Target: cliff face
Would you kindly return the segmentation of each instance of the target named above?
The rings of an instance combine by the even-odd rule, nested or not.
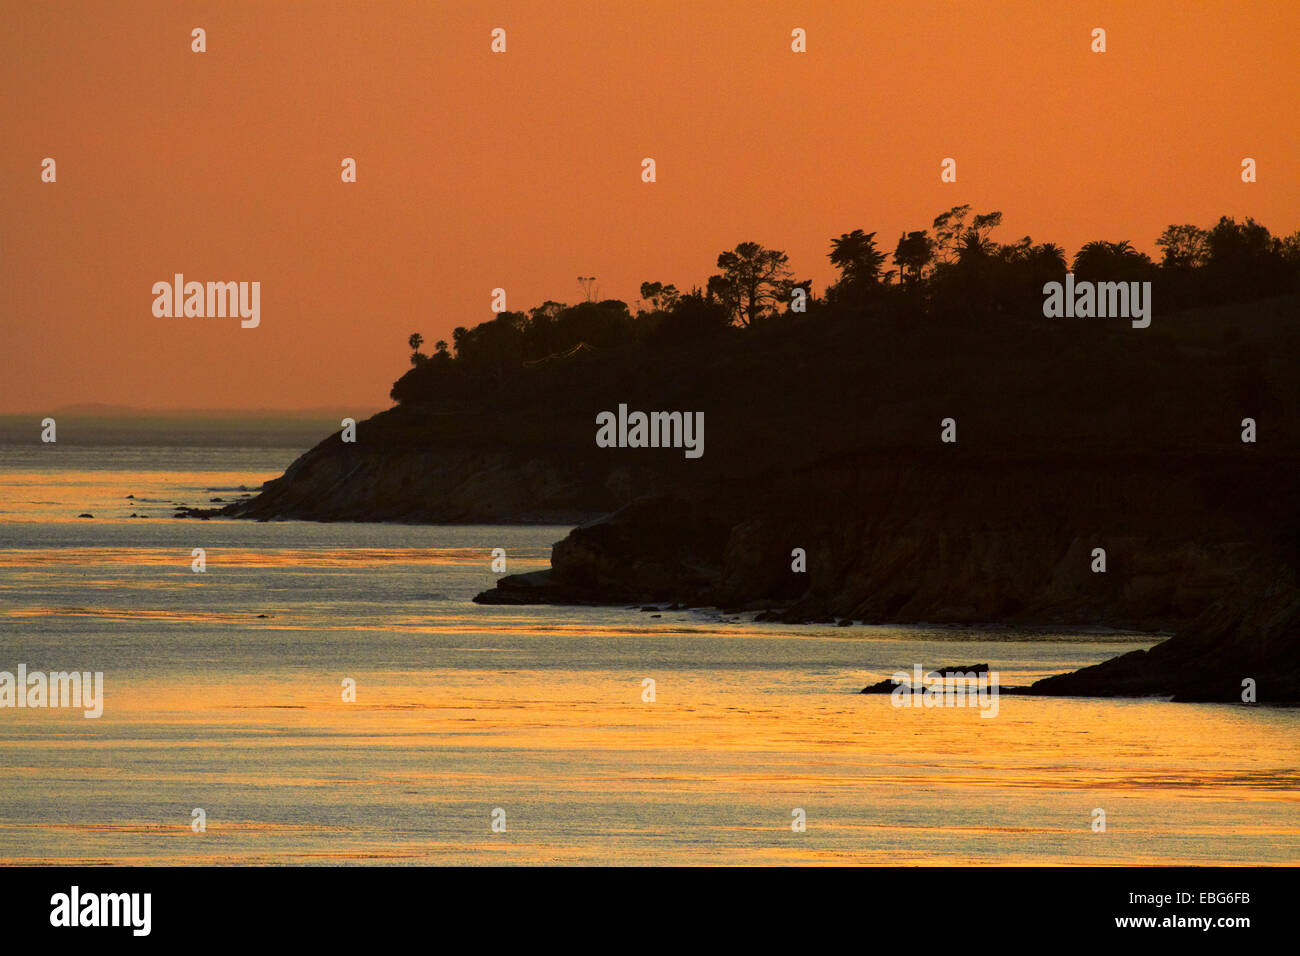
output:
[[[827,506],[758,512],[736,528],[729,541],[716,596],[731,604],[753,600],[777,566],[784,569],[785,593],[798,593],[789,610],[795,616],[835,616],[862,620],[1097,624],[1153,630],[1172,629],[1190,620],[1247,574],[1246,557],[1287,511],[1294,517],[1295,495],[1274,489],[1266,502],[1258,493],[1262,471],[1247,461],[1108,459],[964,460],[955,455],[948,462],[933,458],[904,465],[864,464],[832,467],[778,496],[792,502],[831,503]],[[804,546],[809,557],[805,588],[789,582],[790,548]],[[1094,571],[1094,549],[1104,549],[1105,571]]]
[[[574,523],[618,504],[618,497],[599,482],[557,462],[539,458],[522,459],[507,453],[449,449],[438,451],[311,451],[297,460],[282,477],[268,482],[257,497],[218,513],[241,518],[409,522],[420,523]]]
[[[1070,696],[1157,695],[1186,700],[1240,701],[1245,677],[1256,681],[1260,702],[1300,701],[1300,592],[1296,586],[1296,492],[1265,467],[1246,461],[1230,464],[1215,456],[1206,460],[1075,462],[913,461],[907,465],[839,464],[796,476],[741,506],[668,497],[641,498],[612,516],[576,529],[554,547],[551,571],[509,577],[475,599],[482,603],[682,603],[756,610],[789,622],[848,619],[870,623],[1008,623],[1028,626],[1091,625],[1178,634],[1155,648],[1037,684],[1032,692]],[[791,570],[796,547],[806,553],[806,572]],[[1096,548],[1105,550],[1105,571],[1097,570]]]
[[[345,443],[336,432],[297,459],[282,476],[265,483],[257,496],[216,510],[192,509],[188,514],[270,520],[361,521],[428,523],[517,523],[574,524],[614,511],[635,497],[659,490],[653,475],[637,475],[611,461],[593,461],[590,454],[570,454],[566,448],[528,446],[509,440],[492,441],[493,433],[510,425],[482,416],[465,416],[454,421],[427,410],[398,408],[357,424],[356,441]]]
[[[902,465],[839,465],[796,476],[741,506],[667,498],[643,498],[612,516],[575,530],[555,547],[549,583],[575,596],[598,601],[681,601],[733,607],[781,608],[786,621],[843,618],[874,622],[1082,624],[1165,631],[1187,624],[1225,594],[1260,577],[1251,560],[1286,510],[1295,508],[1294,494],[1276,493],[1268,502],[1245,494],[1257,486],[1258,470],[1247,465],[1198,471],[1195,462],[1180,462],[1181,480],[1173,488],[1143,463],[1036,462],[1021,466],[972,460],[946,465],[933,460]],[[806,555],[806,571],[792,571],[795,548]],[[1093,549],[1104,549],[1105,571],[1100,568]]]

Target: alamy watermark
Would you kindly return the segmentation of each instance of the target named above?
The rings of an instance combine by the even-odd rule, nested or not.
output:
[[[628,405],[620,403],[617,413],[605,410],[596,415],[597,432],[595,438],[597,446],[603,448],[683,448],[687,459],[698,459],[704,454],[704,412],[657,411],[648,413],[639,411],[628,412]]]
[[[83,893],[77,885],[73,885],[68,893],[56,893],[51,898],[50,926],[63,928],[90,927],[128,927],[136,937],[148,936],[151,931],[151,893]]]
[[[183,274],[177,273],[171,282],[161,281],[154,283],[151,290],[155,298],[152,309],[154,316],[160,318],[185,317],[211,318],[241,317],[241,328],[256,328],[260,323],[260,281],[245,281],[211,282],[185,281]]]
[[[8,671],[0,671],[0,708],[82,708],[84,717],[88,719],[99,718],[103,712],[103,672],[28,672],[25,664],[18,664],[16,675]]]
[[[999,710],[999,675],[997,671],[981,670],[933,670],[925,673],[921,665],[915,664],[911,675],[903,671],[895,672],[890,679],[896,686],[891,693],[891,705],[899,708],[976,707],[980,709],[980,718],[996,717]]]
[[[1114,317],[1131,318],[1132,328],[1147,328],[1151,322],[1151,281],[1105,282],[1075,281],[1073,273],[1066,273],[1064,284],[1053,281],[1043,285],[1044,300],[1043,315],[1049,318],[1068,317]]]

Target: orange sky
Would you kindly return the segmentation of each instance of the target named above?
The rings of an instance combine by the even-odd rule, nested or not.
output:
[[[879,232],[886,245],[958,202],[1004,211],[1003,241],[1029,234],[1075,249],[1087,239],[1129,239],[1145,251],[1168,222],[1210,224],[1221,214],[1255,217],[1279,234],[1300,229],[1300,2],[1253,2],[711,2],[621,2],[77,3],[0,0],[0,412],[43,411],[86,401],[161,408],[380,407],[407,363],[406,335],[418,329],[431,342],[490,317],[490,289],[506,287],[510,308],[581,299],[575,276],[597,275],[602,296],[634,300],[643,279],[702,285],[720,251],[750,238],[788,251],[795,272],[825,288],[829,238],[858,227]],[[241,330],[237,319],[154,318],[151,285],[180,271],[195,280],[260,280],[261,327]],[[340,182],[342,157],[358,159],[358,184]],[[1259,183],[1240,183],[1243,156],[1258,160]],[[939,161],[957,158],[958,183],[940,183]],[[790,30],[808,30],[808,54],[790,53]],[[508,53],[489,52],[489,31],[507,29]],[[1090,31],[1107,28],[1109,52],[1090,53]],[[208,53],[190,52],[192,27],[208,30]],[[657,159],[658,183],[640,182],[640,160]],[[57,159],[58,183],[40,182],[41,159]]]

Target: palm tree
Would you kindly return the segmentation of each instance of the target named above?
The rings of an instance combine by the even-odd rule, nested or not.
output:
[[[1030,247],[1029,254],[1031,260],[1038,264],[1042,265],[1054,272],[1066,272],[1066,258],[1064,250],[1061,246],[1049,242]]]
[[[425,340],[420,333],[416,332],[411,334],[408,339],[408,345],[413,349],[410,359],[412,366],[417,366],[427,358],[418,350]]]
[[[1091,241],[1080,248],[1073,262],[1073,272],[1082,280],[1125,281],[1138,277],[1151,263],[1148,256],[1135,250],[1130,242]]]
[[[978,231],[971,229],[964,234],[958,245],[958,262],[964,262],[986,258],[993,254],[996,249],[996,243],[981,235]]]

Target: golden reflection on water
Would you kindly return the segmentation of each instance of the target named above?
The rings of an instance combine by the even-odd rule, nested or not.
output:
[[[1143,701],[1057,700],[1004,695],[993,720],[972,709],[902,710],[885,697],[853,692],[889,673],[860,661],[964,663],[978,653],[1015,660],[1014,684],[1134,647],[1132,635],[1091,635],[1086,652],[1055,634],[1050,655],[1035,634],[738,625],[693,615],[479,607],[468,598],[492,580],[485,567],[496,530],[357,530],[354,546],[303,542],[347,540],[348,529],[122,519],[166,483],[218,488],[252,484],[244,473],[205,473],[199,477],[130,472],[0,475],[0,521],[24,524],[28,547],[0,547],[0,650],[24,646],[49,659],[106,647],[105,713],[96,721],[58,710],[0,710],[0,863],[175,864],[274,863],[1097,864],[1300,863],[1300,739],[1296,711]],[[544,567],[556,534],[520,535],[510,545],[511,572]],[[189,535],[207,544],[208,574],[190,573]],[[66,527],[88,499],[99,502],[85,532]],[[507,810],[508,831],[491,833],[489,812]],[[207,833],[189,827],[195,806],[208,811]],[[341,700],[341,679],[356,680],[356,703]],[[793,809],[807,812],[807,833],[790,830]],[[1092,833],[1091,813],[1105,808],[1109,829]],[[65,536],[66,547],[52,547],[39,520]],[[641,699],[646,677],[656,680],[654,702]],[[386,546],[394,541],[446,543],[444,547]]]
[[[277,476],[278,472],[251,474],[247,471],[205,471],[197,475],[173,470],[97,469],[6,469],[0,466],[0,520],[9,523],[79,523],[86,520],[77,516],[89,512],[102,522],[147,522],[155,518],[173,515],[177,501],[196,507],[215,508],[239,500],[242,495],[255,493],[264,481]],[[235,488],[245,487],[247,492],[227,491],[213,494],[210,489]],[[147,518],[129,519],[131,512],[148,514]],[[103,449],[104,456],[112,456],[114,449]],[[222,502],[210,502],[211,497],[222,497]],[[49,451],[57,453],[63,450],[52,446]]]
[[[11,783],[38,775],[45,785],[231,792],[312,793],[314,820],[291,825],[244,819],[212,822],[216,837],[197,854],[187,827],[123,821],[66,825],[82,834],[98,831],[118,849],[105,860],[158,862],[159,855],[131,856],[129,834],[146,833],[163,840],[158,853],[169,862],[413,862],[956,863],[1198,863],[1217,859],[1203,850],[1229,838],[1275,847],[1268,863],[1300,859],[1300,777],[1291,725],[1248,720],[1230,708],[1003,696],[997,719],[982,719],[975,710],[902,711],[883,696],[811,692],[780,673],[660,673],[655,703],[642,702],[640,677],[605,671],[572,673],[490,670],[357,673],[358,702],[345,704],[327,679],[251,684],[242,678],[187,686],[147,679],[112,688],[113,724],[90,728],[59,712],[25,712],[19,723],[68,726],[67,738],[40,732],[9,739]],[[385,833],[383,817],[359,820],[357,808],[396,802],[431,820],[450,812],[451,831]],[[486,833],[487,807],[506,804],[520,818],[508,837]],[[1094,806],[1110,807],[1110,832],[1091,834],[1088,815]],[[810,834],[789,832],[792,807],[807,808]],[[595,801],[607,822],[595,827],[574,810]],[[330,823],[334,804],[348,806],[349,823]],[[57,767],[64,747],[70,766]]]

